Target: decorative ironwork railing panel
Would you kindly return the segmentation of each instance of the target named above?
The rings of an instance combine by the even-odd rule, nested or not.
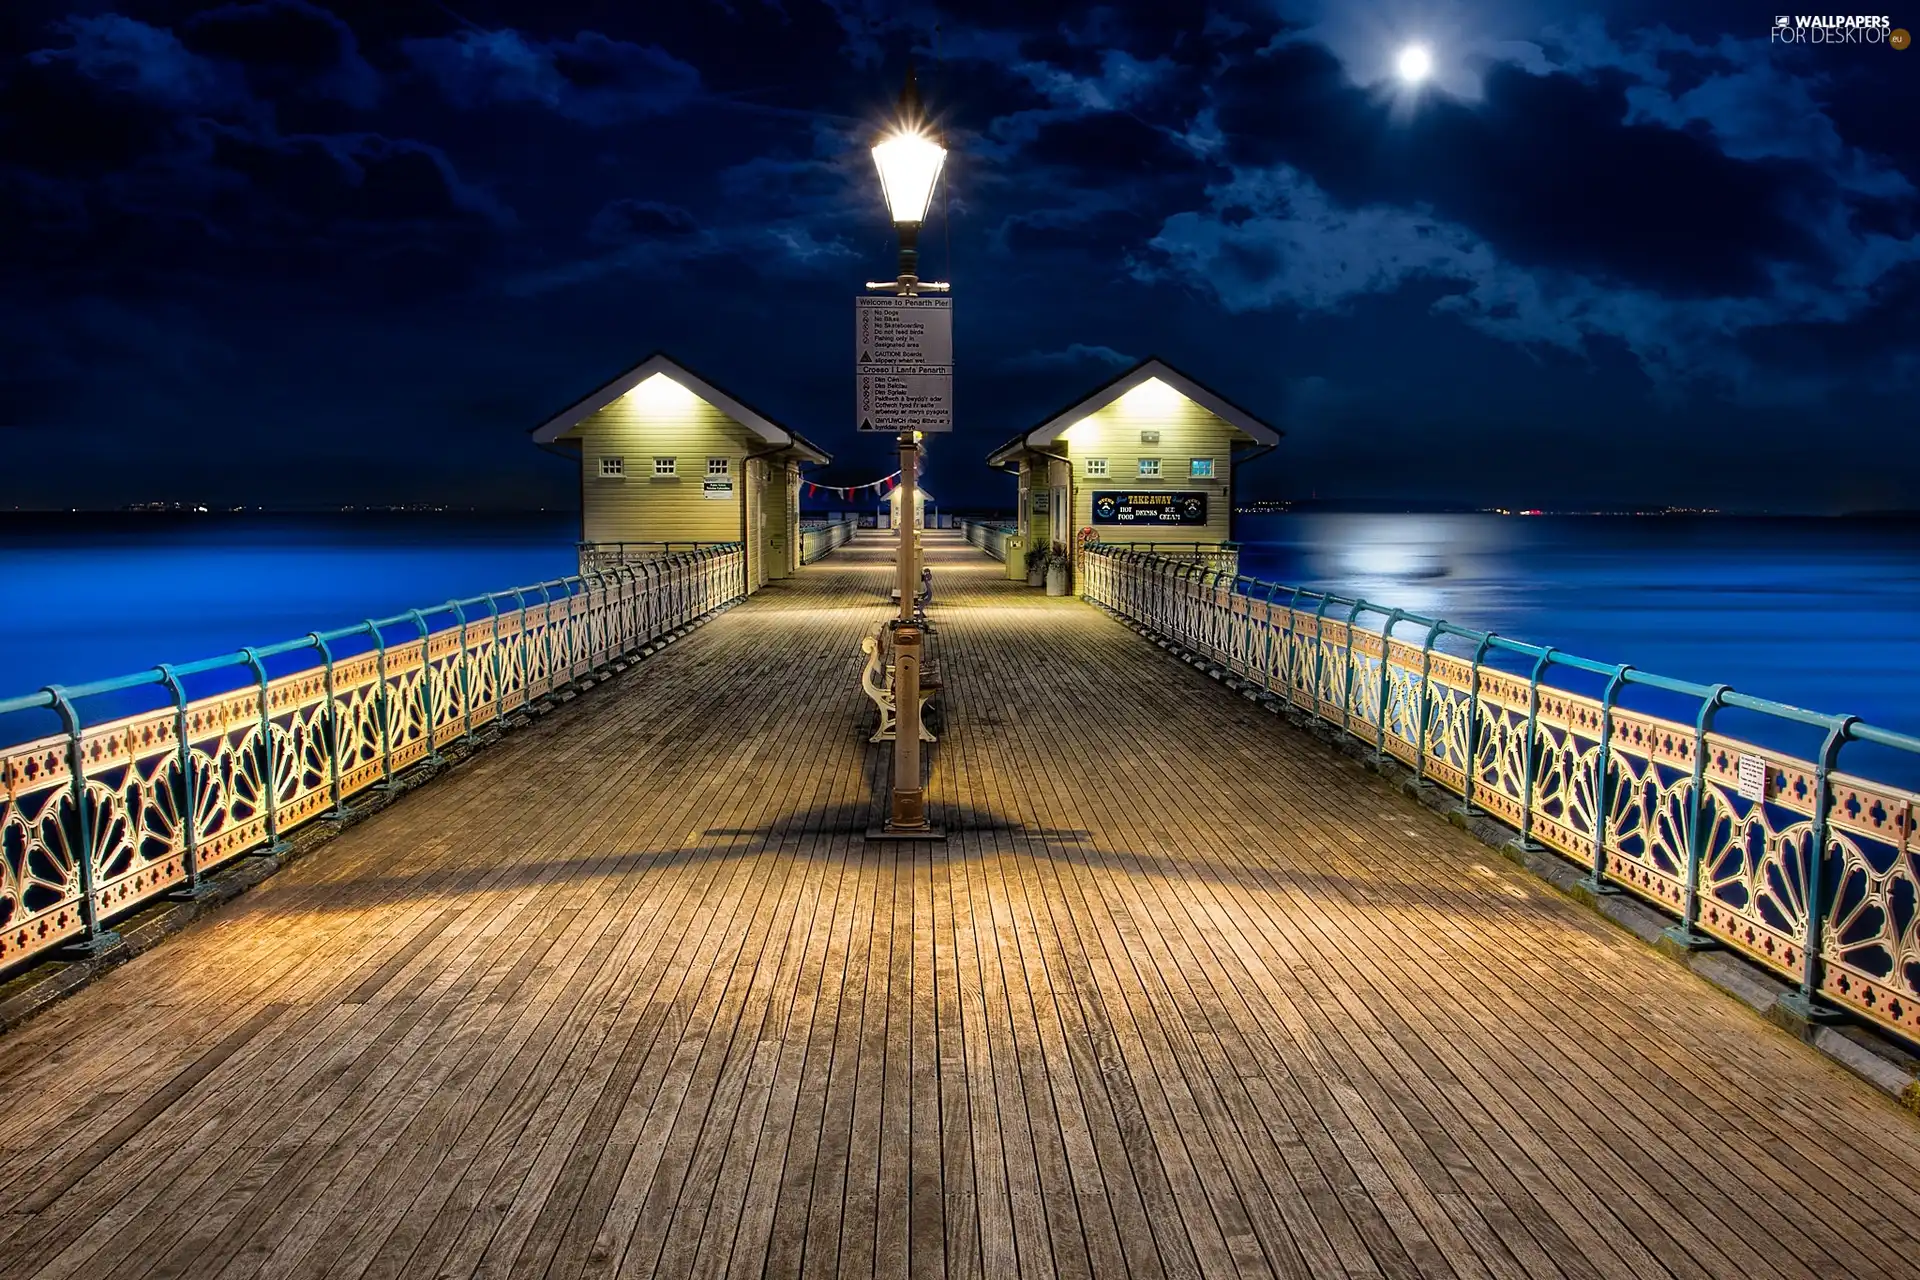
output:
[[[1857,740],[1920,755],[1920,740],[1867,724],[1591,660],[1353,599],[1239,577],[1234,571],[1143,549],[1095,543],[1084,548],[1083,595],[1214,660],[1273,696],[1328,721],[1519,831],[1520,837],[1584,865],[1597,892],[1629,891],[1680,917],[1675,935],[1723,944],[1796,981],[1801,1006],[1815,1012],[1830,1005],[1915,1038],[1920,1029],[1920,794],[1836,771],[1840,747]],[[1714,714],[1725,706],[1825,731],[1820,759],[1802,760],[1713,731]],[[1619,691],[1640,684],[1700,701],[1693,726],[1618,706]],[[1606,680],[1599,698],[1542,682],[1553,667]],[[1741,758],[1765,761],[1764,784],[1740,780]],[[1533,663],[1526,676],[1489,663],[1491,652]],[[1418,642],[1393,633],[1405,623],[1425,630]],[[1473,650],[1469,657],[1435,648],[1442,639]]]
[[[0,970],[69,942],[103,938],[105,921],[249,852],[271,847],[302,822],[344,809],[345,801],[583,673],[744,594],[744,558],[739,544],[723,544],[408,613],[239,654],[1,701],[0,715],[39,710],[57,714],[66,731],[0,749]],[[144,689],[164,691],[173,705],[88,725],[82,711],[88,700]],[[191,697],[187,681],[218,673],[246,678],[243,685]],[[342,643],[365,645],[367,651],[335,656]]]

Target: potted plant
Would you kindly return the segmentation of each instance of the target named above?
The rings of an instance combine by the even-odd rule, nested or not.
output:
[[[1044,586],[1047,567],[1052,554],[1044,546],[1036,545],[1027,549],[1026,554],[1027,584],[1032,587]]]
[[[1072,559],[1065,545],[1056,541],[1047,555],[1045,573],[1045,591],[1048,596],[1064,596],[1069,594],[1069,585],[1072,567]]]

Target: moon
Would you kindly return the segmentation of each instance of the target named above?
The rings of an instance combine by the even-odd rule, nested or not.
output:
[[[1396,61],[1396,69],[1401,79],[1408,84],[1418,84],[1427,78],[1432,68],[1431,55],[1424,45],[1414,44],[1406,47],[1399,54]]]

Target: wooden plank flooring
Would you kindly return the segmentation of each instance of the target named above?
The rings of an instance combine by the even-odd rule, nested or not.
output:
[[[870,534],[364,823],[205,922],[0,1040],[0,1276],[1244,1276],[1673,1277],[1920,1276],[1920,1125],[1870,1089],[1315,743],[1183,667],[1088,606],[1029,593],[955,538],[930,535],[948,715],[931,763],[930,800],[954,835],[943,844],[867,844],[887,749],[869,745],[857,637],[884,614],[888,545]]]

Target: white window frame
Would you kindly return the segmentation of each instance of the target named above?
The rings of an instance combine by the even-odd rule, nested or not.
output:
[[[653,461],[653,478],[677,478],[677,458],[673,456],[654,456]]]
[[[731,476],[731,459],[724,457],[709,457],[707,461],[706,474],[709,478],[722,478]]]
[[[598,475],[600,479],[625,479],[624,455],[600,455]]]
[[[1084,459],[1084,474],[1090,478],[1109,478],[1109,459],[1104,457],[1090,457]]]
[[[1210,457],[1203,458],[1191,458],[1189,478],[1196,479],[1214,479],[1214,471],[1215,459]]]
[[[1138,477],[1143,478],[1161,479],[1162,473],[1161,459],[1157,457],[1143,457],[1138,460]]]

